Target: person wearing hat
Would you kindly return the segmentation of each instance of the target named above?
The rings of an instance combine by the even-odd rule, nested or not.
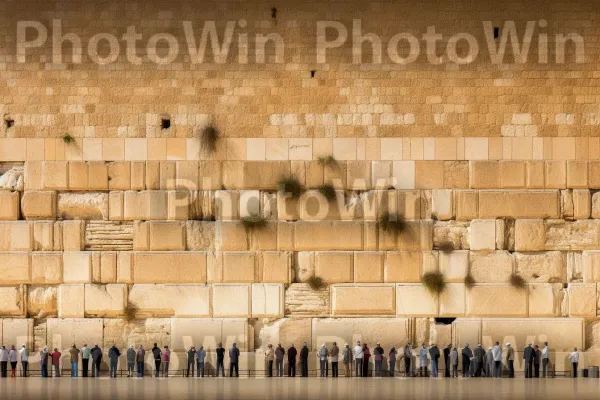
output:
[[[296,347],[295,349],[294,344],[291,344],[287,351],[288,361],[288,377],[295,377],[296,375],[296,358],[298,353]]]
[[[498,378],[502,377],[502,350],[498,341],[497,341],[492,349],[492,353],[494,365],[494,377]]]
[[[484,364],[484,358],[486,353],[482,346],[482,344],[478,344],[474,351],[474,356],[473,354],[475,365],[475,367],[474,365],[475,371],[474,376],[477,377],[481,377]]]
[[[338,367],[339,353],[340,352],[336,342],[333,342],[333,345],[331,349],[329,354],[331,359],[332,375],[332,377],[337,378],[339,373]]]
[[[533,376],[533,368],[534,354],[535,350],[532,346],[532,343],[529,343],[527,347],[524,349],[523,354],[524,364],[525,378],[532,378]]]
[[[129,345],[126,355],[127,359],[128,373],[128,377],[133,377],[134,375],[134,368],[136,364],[136,360],[137,354],[135,350],[133,345]]]
[[[541,352],[542,362],[542,368],[543,376],[545,379],[547,375],[547,371],[549,360],[549,349],[548,342],[544,342],[544,347]]]
[[[302,348],[300,352],[301,374],[302,377],[308,377],[308,361],[309,351],[308,347],[307,342],[304,342]]]
[[[506,345],[506,361],[508,369],[509,377],[510,378],[514,378],[514,350],[509,342],[507,342]]]
[[[463,377],[467,377],[470,376],[470,372],[469,372],[471,364],[471,358],[473,357],[473,353],[471,349],[470,348],[468,343],[467,342],[461,352],[462,358],[462,369]]]
[[[382,364],[384,356],[384,350],[381,346],[379,342],[378,341],[374,350],[375,375],[377,377],[381,377],[382,375],[381,370],[382,372]]]
[[[345,377],[351,377],[351,373],[353,357],[352,350],[346,342],[343,352],[343,362],[345,370]]]
[[[25,344],[22,344],[21,348],[19,351],[20,359],[22,367],[23,373],[23,377],[27,377],[28,373],[27,374],[28,368],[28,351],[25,346]]]
[[[357,341],[356,345],[354,348],[355,371],[355,376],[358,377],[362,377],[363,365],[363,358],[364,356],[363,352],[363,348],[360,341]]]

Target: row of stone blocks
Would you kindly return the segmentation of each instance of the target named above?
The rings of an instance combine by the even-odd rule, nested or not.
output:
[[[45,287],[20,285],[0,287],[0,316],[55,315],[62,317],[111,317],[122,316],[132,312],[136,315],[148,317],[218,317],[277,318],[294,314],[294,302],[309,297],[298,293],[296,286],[305,284],[293,284],[287,288],[282,284],[216,284],[136,284],[129,286],[125,284],[63,284],[56,287]],[[421,283],[406,284],[333,284],[329,288],[319,290],[319,295],[326,297],[322,305],[315,307],[313,315],[347,316],[458,317],[462,316],[477,317],[574,317],[597,318],[597,283],[572,283],[568,285],[548,283],[527,284],[523,289],[513,287],[508,284],[477,284],[467,288],[464,283],[447,283],[444,291],[440,294],[433,294]]]
[[[290,283],[298,280],[302,281],[313,275],[320,276],[326,283],[419,283],[422,275],[427,272],[440,271],[448,282],[463,282],[468,274],[480,283],[506,283],[512,274],[519,274],[526,282],[539,283],[600,282],[600,251],[568,252],[555,251],[541,252],[477,251],[458,250],[453,252],[435,251],[261,251],[179,251],[173,252],[149,251],[13,252],[0,252],[0,284],[116,283]],[[172,265],[171,274],[163,274],[166,265]]]
[[[25,190],[32,190],[195,190],[218,190],[224,186],[230,189],[275,190],[279,179],[293,175],[308,188],[330,183],[341,189],[358,190],[385,189],[391,186],[400,189],[526,189],[600,188],[600,161],[555,161],[349,161],[326,165],[313,161],[161,161],[133,162],[29,161],[25,163]]]
[[[541,344],[545,341],[550,342],[551,358],[557,370],[565,370],[568,365],[567,356],[574,346],[584,352],[581,365],[591,365],[598,360],[599,354],[594,347],[586,346],[586,329],[583,320],[575,318],[567,319],[540,318],[522,319],[502,319],[496,318],[474,319],[457,319],[450,325],[439,325],[428,319],[408,318],[349,318],[279,319],[275,321],[256,321],[244,319],[182,319],[178,318],[170,319],[153,318],[130,321],[119,319],[86,318],[58,319],[50,318],[44,321],[29,319],[0,319],[0,342],[7,346],[24,344],[35,351],[30,353],[30,363],[35,366],[39,361],[38,351],[44,346],[60,349],[63,353],[63,366],[68,366],[68,349],[74,342],[78,347],[100,345],[105,355],[113,344],[122,350],[121,365],[126,363],[125,349],[130,345],[143,345],[147,352],[146,363],[152,366],[153,362],[149,351],[154,342],[160,346],[167,345],[172,350],[171,369],[186,368],[186,351],[193,345],[199,348],[201,344],[207,350],[208,360],[214,368],[216,345],[221,342],[227,350],[235,342],[243,353],[241,363],[242,368],[263,369],[265,365],[264,354],[268,344],[281,344],[286,348],[293,344],[299,349],[305,341],[311,351],[309,360],[317,366],[316,351],[322,343],[330,347],[334,341],[342,348],[345,342],[351,345],[358,340],[372,347],[379,341],[387,354],[393,345],[398,350],[400,359],[402,347],[410,341],[417,350],[421,343],[428,345],[435,343],[441,348],[451,343],[459,348],[469,343],[473,349],[480,342],[486,349],[498,341],[502,343],[510,342],[516,351],[515,365],[518,370],[522,368],[522,350],[528,343]]]

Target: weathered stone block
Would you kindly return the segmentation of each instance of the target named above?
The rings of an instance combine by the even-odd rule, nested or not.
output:
[[[23,291],[23,286],[6,286],[4,287],[0,287],[0,315],[5,316],[23,316],[25,312],[25,307],[26,307],[24,294]]]
[[[556,188],[560,189],[566,187],[566,162],[553,160],[554,161],[545,161],[545,188]]]
[[[215,246],[216,250],[227,251],[245,251],[250,249],[250,232],[244,229],[243,225],[237,221],[217,221],[215,224]]]
[[[470,248],[472,250],[482,250],[493,251],[496,247],[496,220],[492,219],[487,220],[472,220],[469,228]]]
[[[280,178],[289,176],[290,172],[290,166],[289,162],[281,161],[257,162],[249,161],[227,161],[223,163],[223,184],[230,190],[249,189],[268,190],[272,190],[277,187],[277,183]]]
[[[137,307],[139,317],[151,316],[170,317],[209,317],[211,312],[210,299],[210,286],[189,284],[187,285],[163,284],[134,284],[130,290],[129,295],[129,303]]]
[[[326,316],[330,315],[330,287],[323,288],[318,290],[313,290],[307,283],[292,283],[287,288],[285,294],[285,312],[286,316]]]
[[[185,250],[185,222],[150,222],[149,227],[150,239],[149,244],[151,252],[152,251],[180,250],[181,251]]]
[[[52,251],[54,248],[54,222],[37,221],[33,225],[33,237],[34,241],[33,245],[33,249],[37,251]]]
[[[517,161],[519,162],[511,161],[500,161],[500,187],[505,188],[524,188],[526,185],[526,162]]]
[[[22,213],[25,219],[31,220],[56,219],[56,192],[52,191],[26,191],[23,195],[21,202]]]
[[[166,220],[168,216],[167,209],[167,191],[143,191],[139,192],[133,191],[126,191],[124,195],[124,220]]]
[[[41,287],[29,286],[27,296],[27,314],[36,318],[45,318],[55,316],[57,315],[57,286]]]
[[[595,318],[597,311],[597,293],[596,284],[592,283],[571,283],[567,289],[568,297],[568,311],[570,317],[574,317]]]
[[[207,352],[214,352],[219,342],[227,349],[231,347],[234,342],[241,351],[248,351],[249,347],[248,332],[248,324],[246,319],[204,319],[195,318],[191,319],[171,319],[170,348],[175,351],[184,351],[189,349],[193,345],[198,349],[202,345]]]
[[[59,193],[58,198],[58,215],[63,219],[92,220],[108,220],[109,214],[109,202],[107,193]]]
[[[307,342],[309,349],[311,349],[312,323],[312,319],[308,318],[281,318],[276,320],[258,320],[254,325],[254,331],[255,351],[264,352],[267,348],[268,344],[278,343],[285,344],[293,344],[298,348],[303,342]]]
[[[62,221],[62,239],[63,247],[65,251],[79,251],[83,250],[84,245],[85,241],[84,239],[85,231],[85,223],[82,221]]]
[[[18,221],[9,223],[10,229],[9,236],[10,244],[9,248],[14,251],[29,251],[33,249],[33,224],[25,221]]]
[[[206,253],[202,252],[134,252],[134,264],[133,268],[134,272],[133,278],[135,283],[206,283]],[[165,274],[165,268],[170,265],[177,267],[171,268]]]
[[[464,282],[464,279],[468,273],[469,269],[469,251],[454,251],[450,252],[440,252],[439,257],[439,263],[440,271],[444,276],[447,282],[453,282],[460,283]]]
[[[252,318],[281,318],[284,314],[284,284],[260,284],[252,284]]]
[[[84,318],[85,300],[85,290],[83,284],[63,284],[58,287],[58,316],[61,318]]]
[[[500,165],[498,161],[472,161],[469,163],[470,169],[470,184],[471,188],[480,189],[491,189],[500,187]]]
[[[384,278],[384,262],[383,264],[385,253],[383,252],[354,252],[354,282],[361,283],[382,283]]]
[[[55,284],[62,283],[62,253],[58,252],[52,252],[46,253],[40,252],[36,252],[31,255],[32,271],[32,278],[31,279],[32,283],[45,284]]]
[[[593,250],[599,247],[600,220],[580,220],[569,222],[562,220],[547,220],[545,223],[545,247],[549,250]]]
[[[108,168],[105,162],[88,162],[88,190],[94,190],[103,191],[108,190]]]
[[[220,282],[229,283],[252,283],[258,281],[258,275],[256,255],[254,252],[223,252],[218,259],[222,261],[222,277]]]
[[[108,164],[108,185],[110,190],[131,190],[131,162],[113,162]]]
[[[461,221],[449,221],[445,222],[436,222],[433,229],[433,248],[438,248],[450,250],[458,250],[469,249],[469,236],[468,231],[469,223]]]
[[[496,251],[494,252],[472,252],[469,254],[470,272],[475,281],[481,283],[506,283],[514,271],[514,261],[512,255],[507,251]]]
[[[63,255],[63,281],[66,283],[90,283],[92,278],[91,254],[88,252],[65,252]]]
[[[528,297],[528,308],[530,317],[557,317],[561,315],[562,292],[562,284],[558,283],[559,284],[541,283],[543,284],[529,284],[528,287],[529,292]]]
[[[240,201],[240,191],[222,190],[215,192],[215,203],[216,213],[217,219],[226,221],[235,220],[239,218]]]
[[[24,252],[18,252],[4,253],[0,253],[0,276],[3,284],[11,284],[28,283],[31,281],[30,260],[29,254]]]
[[[540,219],[536,219],[532,220],[515,220],[515,250],[520,251],[537,251],[544,250],[546,238],[545,233],[544,221]]]
[[[291,252],[260,252],[258,255],[259,269],[262,273],[262,277],[261,281],[264,283],[283,283],[287,284],[290,283],[291,274],[292,256]]]
[[[453,190],[444,189],[442,190],[432,190],[432,216],[435,215],[438,220],[443,220],[443,221],[452,219],[454,216],[453,197],[454,199]]]
[[[19,192],[13,192],[5,190],[0,190],[0,220],[18,220],[20,215],[19,198]]]
[[[434,317],[438,316],[438,297],[427,290],[427,288],[421,284],[398,284],[396,292],[396,306],[397,316],[404,316],[411,317],[415,316],[422,317]]]
[[[398,350],[399,345],[403,345],[411,340],[410,321],[408,318],[317,318],[312,320],[312,351],[317,350],[321,344],[336,342],[342,349],[345,342],[352,346],[358,341],[362,343],[375,344],[379,342],[384,349],[388,349],[395,345]]]
[[[80,161],[72,161],[68,163],[68,184],[69,190],[88,190],[88,166],[86,162]],[[57,187],[47,187],[53,189]]]
[[[478,218],[479,212],[479,192],[475,190],[458,190],[453,192],[455,197],[454,202],[456,209],[455,211],[457,220],[469,220]]]
[[[105,284],[110,283],[116,283],[117,279],[117,252],[100,252],[100,282]]]
[[[124,203],[124,193],[121,191],[113,191],[109,193],[109,219],[118,221],[123,220],[124,216],[124,211],[123,207]]]
[[[146,365],[155,365],[150,352],[152,343],[166,344],[171,342],[171,319],[167,318],[154,318],[136,319],[132,321],[127,321],[123,319],[111,318],[106,318],[102,320],[104,327],[103,333],[104,345],[104,349],[107,349],[114,344],[120,349],[124,349],[131,344],[137,349],[139,345],[143,345],[146,352]],[[186,320],[188,319],[172,319],[175,321]],[[90,318],[85,319],[90,321]]]
[[[295,224],[295,246],[297,251],[308,250],[362,250],[362,223],[357,221],[322,221],[316,222],[300,221]],[[344,232],[344,235],[339,235],[339,232]]]
[[[546,283],[567,282],[566,265],[566,260],[564,254],[558,251],[551,251],[549,252],[525,253],[515,253],[516,272],[529,282]]]
[[[385,283],[415,283],[420,281],[421,277],[422,252],[418,251],[403,251],[401,252],[385,252],[384,277]]]
[[[77,346],[81,346],[86,342],[90,347],[98,343],[99,346],[103,344],[103,320],[98,318],[72,318],[62,319],[47,319],[47,342],[49,348],[68,349],[74,342]]]
[[[361,285],[333,285],[331,288],[331,312],[333,316],[368,315],[395,315],[396,311],[395,294],[395,285],[391,284],[363,284]]]
[[[586,219],[590,218],[592,207],[591,197],[589,189],[573,189],[573,195],[574,213],[573,217],[576,219]]]
[[[558,218],[560,214],[560,200],[558,191],[497,191],[491,190],[479,192],[479,218],[496,218],[501,217],[524,218]]]
[[[116,283],[133,283],[133,252],[123,252],[117,252],[117,264]]]
[[[111,317],[115,317],[123,314],[127,301],[127,286],[123,284],[115,284],[99,285],[85,284],[85,315],[88,316]]]
[[[465,312],[465,295],[466,289],[464,283],[447,283],[444,291],[439,296],[439,316],[444,317],[457,317],[464,316]]]
[[[248,318],[251,314],[251,285],[235,284],[214,284],[212,287],[212,306],[213,316],[218,317],[225,317],[230,318],[241,317]]]
[[[477,284],[467,292],[466,311],[467,316],[486,316],[503,317],[501,316],[512,317],[527,316],[527,291],[516,289],[508,285],[492,284]]]
[[[27,349],[33,349],[34,337],[34,323],[33,319],[27,318],[23,319],[21,318],[17,319],[5,318],[0,323],[3,333],[0,337],[3,341],[3,343],[9,343],[14,344],[18,350],[22,344],[25,344]],[[35,356],[30,355],[30,363]],[[6,345],[7,350],[10,345]]]
[[[572,188],[588,188],[588,161],[573,161],[567,161],[567,187]]]
[[[353,252],[315,252],[315,273],[325,281],[329,283],[346,283],[353,282]]]
[[[64,161],[45,161],[42,166],[42,180],[44,189],[49,189],[64,190],[68,188],[68,162]],[[85,180],[87,181],[87,175]]]

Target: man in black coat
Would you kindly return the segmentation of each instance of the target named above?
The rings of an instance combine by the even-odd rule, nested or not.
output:
[[[532,343],[529,343],[527,347],[525,348],[523,352],[523,356],[525,364],[525,378],[531,378],[533,370],[534,352],[535,351],[533,347],[532,348]]]
[[[305,341],[300,352],[301,373],[302,378],[303,377],[308,377],[308,362],[309,350]]]
[[[294,346],[294,344],[291,344],[291,345],[287,352],[288,358],[288,376],[291,377],[295,377],[296,371],[296,364],[297,350]]]
[[[471,349],[470,348],[468,342],[462,350],[462,369],[463,377],[469,377],[470,375],[470,370],[471,358],[473,358],[473,354]]]
[[[484,360],[486,353],[481,344],[478,344],[474,351],[474,355],[475,369],[475,377],[481,377],[482,375],[483,368],[484,364]]]
[[[219,374],[219,369],[221,369],[222,375],[222,376],[226,376],[224,374],[224,356],[225,350],[222,346],[222,343],[219,343],[217,348],[216,351],[217,358],[216,371],[216,375],[218,378]]]
[[[92,364],[92,377],[99,377],[100,373],[100,367],[102,359],[102,350],[98,347],[97,343],[92,350],[91,353],[93,363]]]
[[[445,372],[444,376],[446,377],[450,377],[450,364],[449,357],[451,349],[451,344],[449,344],[444,348],[443,353],[445,364]]]
[[[161,360],[162,353],[160,349],[157,345],[157,343],[154,343],[154,345],[151,351],[152,351],[153,356],[155,363],[155,377],[159,377],[160,374]]]

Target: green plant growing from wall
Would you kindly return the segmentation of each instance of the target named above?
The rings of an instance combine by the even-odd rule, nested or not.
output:
[[[317,187],[318,192],[324,196],[327,200],[331,201],[335,199],[336,197],[336,192],[334,187],[330,184],[325,184]]]
[[[512,273],[509,278],[509,284],[516,289],[521,290],[522,290],[526,289],[527,285],[526,281],[523,277],[516,273]]]
[[[202,129],[201,134],[201,146],[204,151],[209,155],[215,152],[217,148],[218,143],[220,136],[218,129],[214,125],[210,124]]]
[[[424,274],[421,279],[422,283],[429,292],[435,295],[439,295],[446,289],[446,284],[443,273],[435,271],[437,272],[428,272]]]
[[[321,290],[327,287],[327,285],[322,278],[314,274],[313,274],[305,280],[305,283],[309,285],[310,288],[316,291],[317,290]]]
[[[298,179],[292,176],[291,177],[281,178],[278,182],[278,191],[281,193],[285,193],[291,195],[292,198],[296,199],[300,197],[304,191],[304,189],[302,185]]]
[[[134,304],[130,302],[129,301],[124,309],[124,319],[129,322],[135,319],[137,315],[138,311],[138,307]]]
[[[382,229],[387,232],[393,233],[398,235],[405,231],[407,227],[406,221],[402,215],[398,215],[394,214],[384,213],[379,217],[379,223]]]
[[[259,214],[252,214],[241,218],[241,222],[246,230],[257,230],[264,229],[267,225],[267,219]]]
[[[330,156],[320,156],[317,158],[317,162],[321,165],[329,167],[334,167],[338,166],[338,162],[337,161],[333,156],[329,155]]]
[[[444,253],[449,253],[454,251],[455,250],[455,246],[453,242],[449,241],[445,241],[440,243],[439,243],[437,247],[438,250]]]
[[[464,283],[467,289],[470,289],[474,287],[477,282],[476,281],[470,272],[465,276],[464,281]]]
[[[63,142],[67,144],[70,144],[75,142],[75,138],[68,133],[66,133],[63,137]]]

